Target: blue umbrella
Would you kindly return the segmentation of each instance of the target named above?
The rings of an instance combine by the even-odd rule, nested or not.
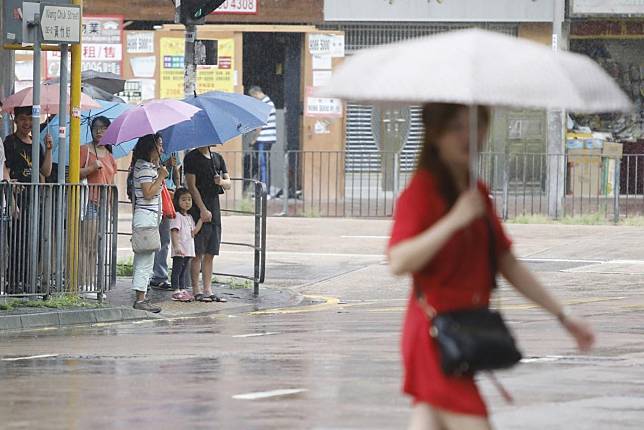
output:
[[[172,126],[161,132],[165,152],[173,152],[217,144],[222,144],[240,135],[247,133],[263,126],[268,120],[271,110],[270,106],[255,98],[240,94],[215,91],[184,99],[183,101],[194,106],[198,107],[202,110],[195,114],[191,120]]]
[[[93,119],[98,116],[104,116],[112,121],[124,112],[132,108],[134,106],[123,103],[109,102],[101,100],[96,100],[102,107],[83,112],[81,113],[81,123],[80,138],[81,144],[87,144],[92,142],[92,136],[90,127]],[[122,144],[113,148],[113,153],[116,158],[124,157],[132,150],[136,143],[136,139]],[[50,131],[54,136],[54,144],[52,154],[54,162],[58,162],[58,140],[55,133]],[[57,130],[59,125],[59,117],[55,116],[48,124],[48,130]],[[68,135],[67,140],[67,145],[69,145],[69,122],[67,122]],[[41,140],[44,141],[44,132],[41,136]],[[69,163],[67,159],[66,165]]]

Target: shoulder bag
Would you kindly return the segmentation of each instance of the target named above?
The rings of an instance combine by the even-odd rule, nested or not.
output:
[[[502,369],[511,367],[519,362],[522,356],[509,329],[500,313],[486,307],[437,313],[429,304],[417,287],[417,300],[430,322],[429,334],[438,345],[441,368],[446,375],[458,376],[472,374],[479,371],[486,371]],[[493,288],[497,286],[496,282],[497,264],[494,231],[492,227],[492,221],[488,219],[487,224],[490,237],[489,243],[491,280]]]
[[[156,226],[142,227],[133,228],[131,239],[132,247],[134,253],[146,253],[159,251],[161,247],[161,243],[159,229],[160,213],[162,209],[160,206],[157,212],[157,221]],[[133,199],[134,211],[136,211],[136,203],[135,190],[133,189],[132,195]]]

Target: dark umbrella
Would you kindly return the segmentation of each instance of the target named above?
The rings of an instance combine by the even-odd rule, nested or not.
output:
[[[123,91],[125,84],[125,80],[113,73],[107,72],[99,72],[91,70],[87,70],[81,73],[81,79],[84,93],[98,99],[109,101],[123,101],[119,99],[114,100],[113,95]],[[59,83],[59,78],[52,78],[43,83]]]
[[[83,81],[82,88],[82,92],[87,95],[97,100],[101,100],[111,102],[125,103],[125,101],[119,97],[94,85],[84,82]]]
[[[123,91],[125,84],[125,80],[113,73],[107,72],[100,72],[91,70],[87,70],[81,73],[81,79],[84,84],[89,84],[113,95]]]

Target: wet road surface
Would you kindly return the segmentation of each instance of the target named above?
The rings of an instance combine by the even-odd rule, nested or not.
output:
[[[218,313],[209,317],[36,331],[0,335],[0,429],[178,429],[405,429],[410,401],[400,394],[399,333],[408,291],[408,280],[391,278],[377,251],[383,244],[345,244],[328,250],[329,256],[297,256],[306,248],[283,250],[273,266],[308,267],[320,276],[313,280],[299,279],[291,272],[274,271],[275,278],[292,279],[295,290],[310,297],[314,305],[239,314]],[[521,227],[514,233],[522,239],[520,254],[576,313],[587,316],[600,333],[598,347],[589,355],[579,355],[554,321],[503,285],[497,300],[518,337],[527,360],[519,367],[497,375],[514,396],[517,403],[508,406],[485,377],[480,382],[497,429],[639,429],[644,419],[644,263],[624,259],[638,250],[624,251],[625,246],[635,246],[641,229],[621,231],[611,241],[604,237],[602,254],[584,230],[528,231]],[[342,252],[346,253],[345,265],[338,261]]]

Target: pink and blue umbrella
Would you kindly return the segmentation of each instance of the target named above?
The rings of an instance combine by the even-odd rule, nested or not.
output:
[[[215,91],[187,98],[182,101],[201,109],[190,121],[179,123],[162,131],[165,152],[172,152],[218,144],[222,144],[236,137],[262,127],[268,120],[271,109],[267,104],[255,98],[240,94]]]
[[[118,145],[149,134],[153,134],[176,124],[189,121],[200,109],[187,103],[176,100],[166,99],[164,100],[153,100],[138,105],[123,113],[113,121],[106,131],[100,142],[103,145],[115,145],[116,150]]]

